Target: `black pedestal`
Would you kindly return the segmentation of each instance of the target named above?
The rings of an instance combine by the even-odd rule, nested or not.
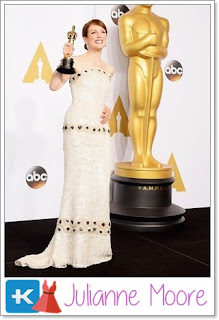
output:
[[[123,177],[113,174],[111,178],[111,200],[110,205],[111,219],[112,223],[125,230],[136,231],[161,231],[168,230],[183,223],[185,219],[183,215],[185,213],[185,209],[171,203],[172,197],[172,184],[174,181],[174,177],[163,179],[140,179]]]
[[[74,60],[71,58],[63,58],[61,61],[61,63],[57,69],[56,69],[59,73],[66,74],[75,74],[75,69],[73,67]]]

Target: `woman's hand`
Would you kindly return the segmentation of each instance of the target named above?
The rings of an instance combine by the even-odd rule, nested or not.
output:
[[[63,48],[63,51],[64,57],[69,57],[73,54],[74,48],[70,43],[66,43]]]
[[[110,116],[111,112],[110,107],[109,109],[106,105],[103,109],[102,113],[100,117],[101,118],[102,118],[101,122],[100,120],[101,124],[105,124],[108,120]]]

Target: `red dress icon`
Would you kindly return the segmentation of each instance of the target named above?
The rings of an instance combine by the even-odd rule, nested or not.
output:
[[[59,307],[54,295],[54,293],[56,289],[56,282],[55,280],[50,288],[49,288],[47,284],[47,280],[44,280],[44,282],[42,286],[43,292],[43,293],[37,302],[32,308],[32,309],[43,312],[57,313],[61,312],[61,309]]]

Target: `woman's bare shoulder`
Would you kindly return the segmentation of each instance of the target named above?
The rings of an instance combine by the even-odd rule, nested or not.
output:
[[[72,57],[74,61],[74,65],[77,71],[79,72],[83,69],[84,63],[85,65],[86,60],[83,54],[79,55],[77,55]]]
[[[75,55],[72,57],[75,61],[79,62],[84,60],[85,56],[84,58],[84,54],[80,54],[82,55]]]

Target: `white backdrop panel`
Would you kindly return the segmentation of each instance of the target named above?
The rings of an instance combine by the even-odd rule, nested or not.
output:
[[[103,59],[112,64],[116,71],[106,103],[112,110],[119,95],[127,112],[129,114],[129,103],[127,87],[127,76],[128,58],[123,56],[119,44],[117,26],[113,23],[110,15],[113,5],[6,5],[5,19],[5,138],[6,150],[5,154],[6,198],[6,221],[16,221],[58,217],[63,185],[63,171],[62,126],[65,113],[71,102],[70,90],[68,84],[56,92],[50,91],[47,84],[26,83],[22,82],[40,42],[42,43],[51,66],[54,71],[62,57],[62,46],[67,41],[66,34],[74,23],[78,37],[75,43],[75,54],[84,53],[81,31],[84,24],[92,18],[97,18],[104,21],[108,29],[108,40],[107,47],[103,51]],[[172,152],[173,153],[182,177],[186,190],[185,192],[177,192],[173,188],[173,202],[186,208],[201,207],[206,207],[210,205],[210,23],[210,5],[202,5],[153,5],[153,12],[168,19],[170,23],[170,39],[167,59],[162,61],[163,69],[169,60],[177,60],[182,64],[184,71],[182,78],[176,82],[171,82],[164,75],[164,86],[162,98],[158,113],[158,126],[153,148],[155,157],[163,163],[167,163]],[[115,134],[112,138],[112,147],[113,153],[112,170],[116,161],[131,161],[133,156],[131,139]],[[48,174],[48,181],[42,189],[32,189],[26,184],[25,177],[28,170],[35,165],[43,166]],[[134,6],[128,4],[129,10]]]

